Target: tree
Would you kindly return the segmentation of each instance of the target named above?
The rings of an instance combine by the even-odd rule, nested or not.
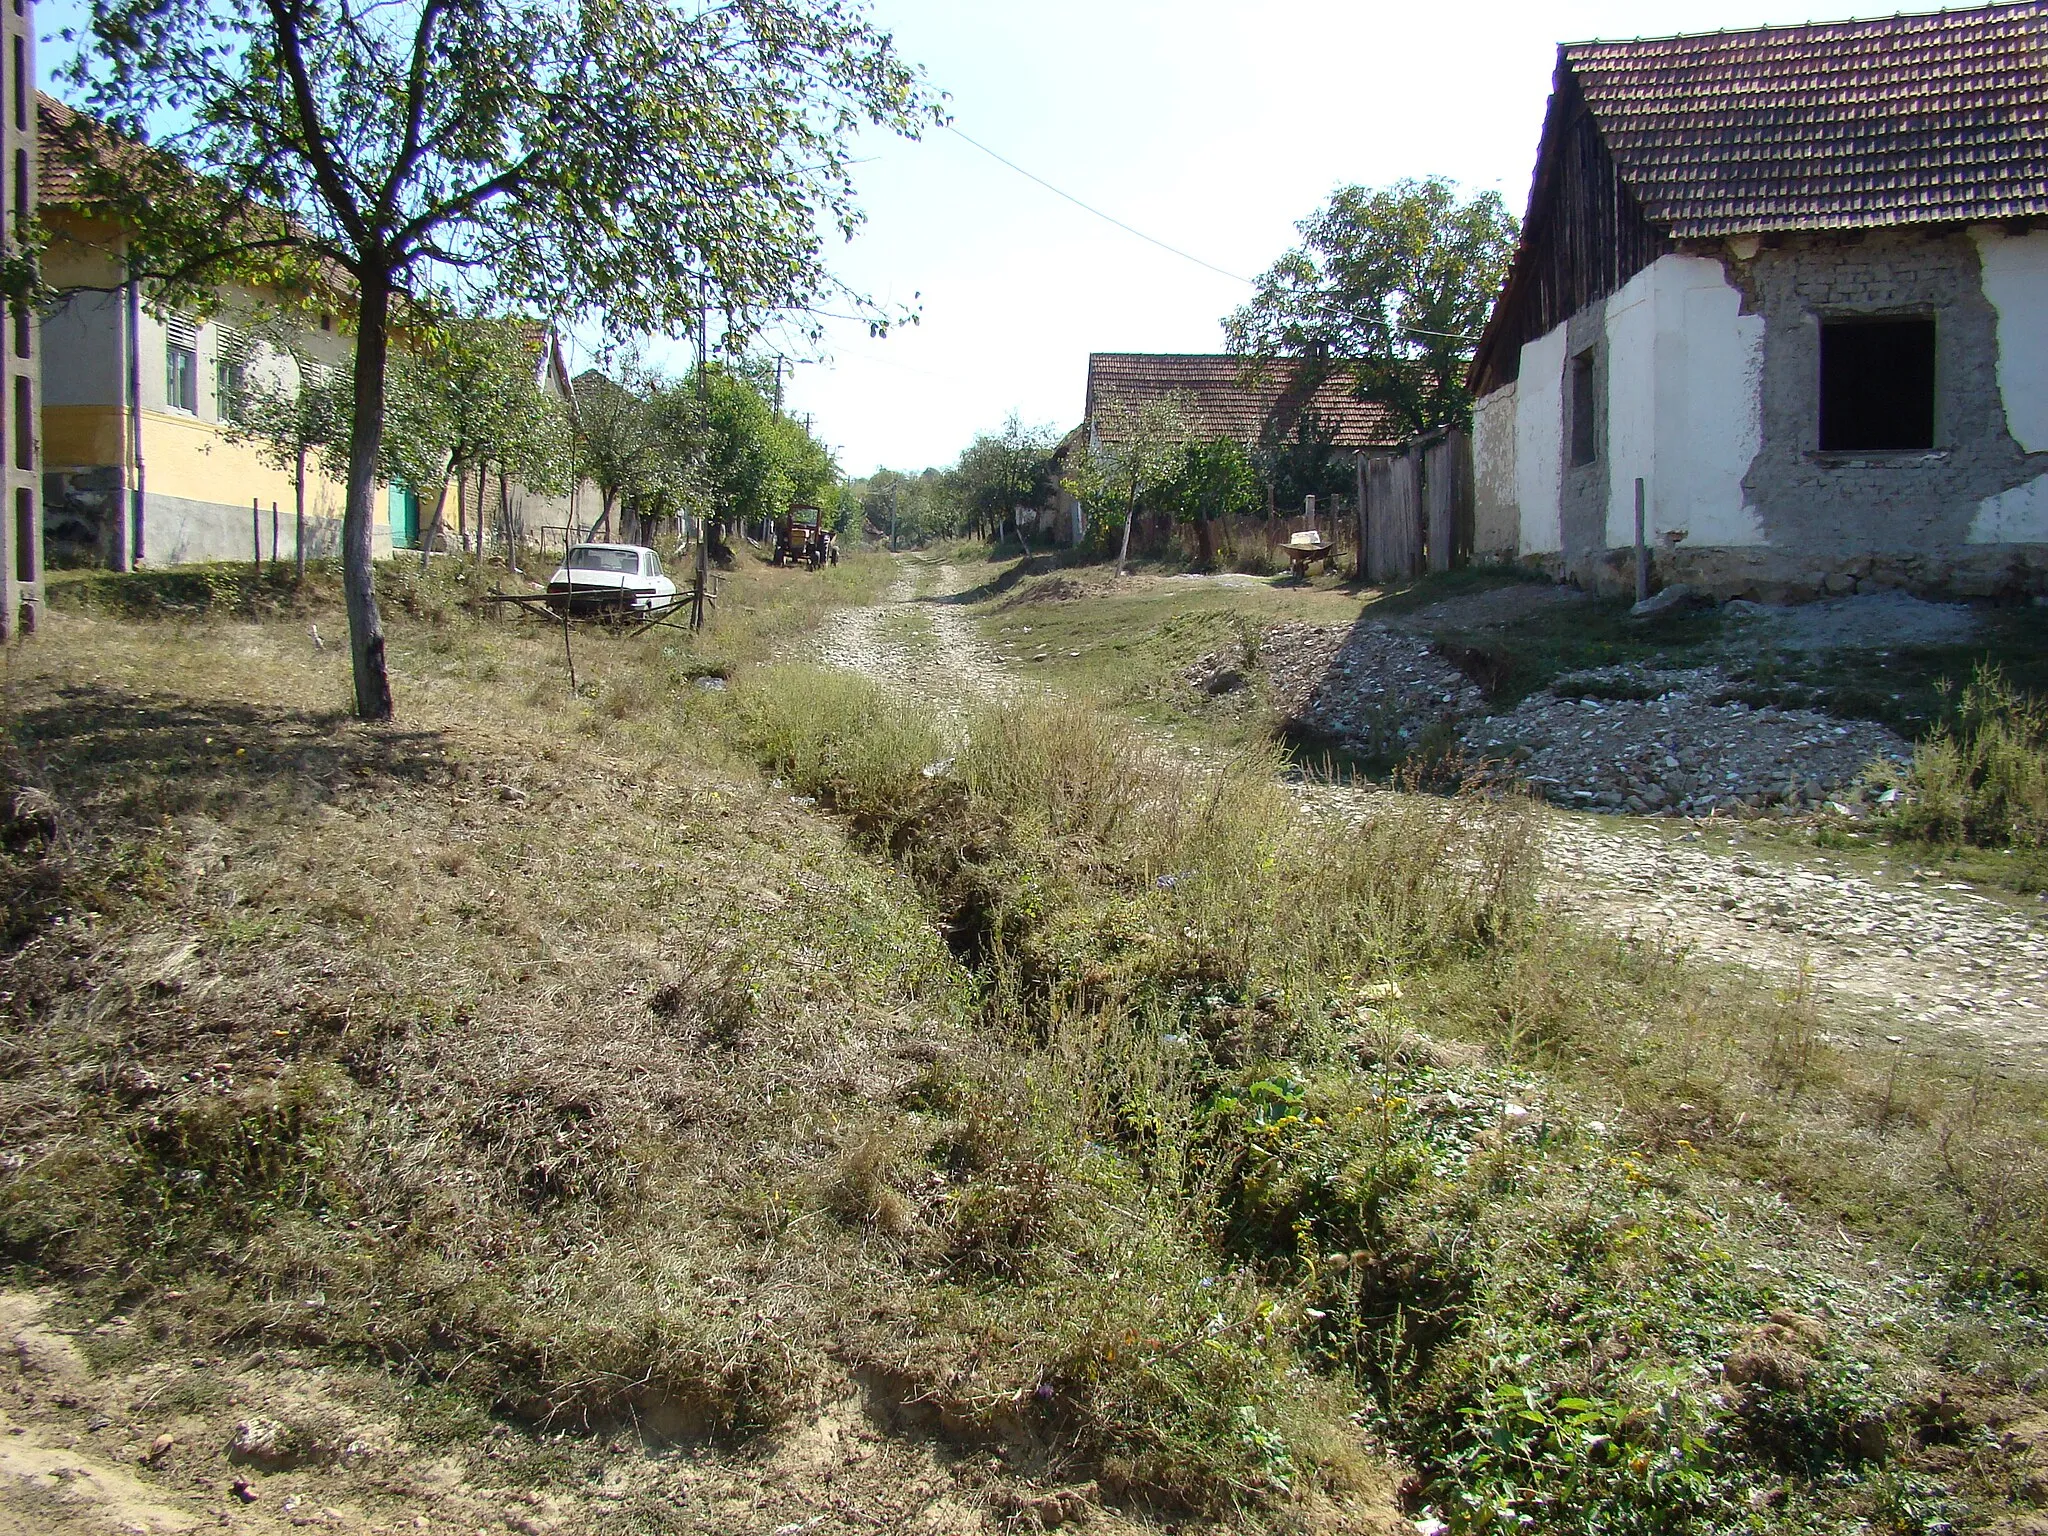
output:
[[[1039,502],[1052,488],[1051,454],[1059,438],[1052,427],[1026,427],[1013,410],[998,433],[977,435],[958,460],[954,472],[969,509],[989,526],[992,541],[999,541],[1004,520],[1013,519],[1019,505]],[[1018,531],[1020,546],[1024,543],[1020,527]]]
[[[1318,372],[1348,372],[1359,398],[1385,405],[1409,434],[1469,421],[1472,403],[1465,378],[1476,342],[1512,259],[1518,227],[1498,194],[1489,190],[1461,203],[1449,179],[1404,180],[1382,189],[1341,187],[1324,208],[1297,226],[1303,241],[1260,277],[1255,298],[1223,321],[1228,346],[1256,370],[1283,356],[1301,359]]]
[[[306,561],[306,483],[309,458],[318,460],[348,437],[351,396],[346,380],[293,346],[290,328],[281,328],[273,335],[256,338],[248,366],[257,376],[245,382],[222,426],[226,440],[251,444],[267,464],[294,477],[296,546],[295,574],[303,580]]]
[[[598,486],[602,514],[596,526],[611,534],[614,508],[624,499],[629,499],[643,476],[656,446],[655,423],[649,409],[649,398],[662,382],[629,354],[621,366],[619,381],[594,368],[573,380],[577,474]]]
[[[343,548],[357,714],[387,718],[393,707],[372,581],[371,522],[384,430],[389,342],[395,307],[442,287],[487,305],[568,319],[603,311],[614,331],[679,331],[715,304],[731,335],[745,335],[775,312],[813,312],[826,295],[842,293],[822,263],[824,231],[854,232],[850,142],[863,121],[910,135],[939,114],[919,79],[855,0],[260,0],[90,0],[88,38],[70,72],[89,105],[132,142],[157,127],[169,155],[93,157],[91,187],[132,232],[137,267],[161,283],[204,289],[238,276],[271,291],[344,295],[356,341]],[[878,330],[890,317],[863,305]]]
[[[1076,496],[1099,509],[1116,508],[1122,512],[1123,525],[1117,571],[1119,577],[1127,572],[1131,528],[1143,503],[1166,487],[1183,468],[1186,449],[1195,436],[1189,422],[1190,401],[1177,392],[1132,402],[1113,399],[1106,403],[1091,422],[1091,446],[1068,484]]]
[[[1161,499],[1171,506],[1178,520],[1196,527],[1203,568],[1213,567],[1216,560],[1214,520],[1253,510],[1259,503],[1259,477],[1243,446],[1230,437],[1218,437],[1185,445],[1179,470],[1161,490]]]
[[[536,377],[541,339],[534,327],[508,318],[453,319],[413,331],[391,362],[386,383],[387,426],[380,447],[379,476],[419,491],[438,486],[433,516],[421,541],[420,562],[424,570],[443,525],[448,488],[467,472],[495,465],[537,492],[564,486],[572,451],[565,411],[541,390]],[[482,546],[482,497],[478,503],[478,551]]]

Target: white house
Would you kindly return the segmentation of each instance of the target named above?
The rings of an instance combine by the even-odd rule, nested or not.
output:
[[[2028,0],[1966,11],[1561,48],[1519,251],[1473,362],[1477,549],[1540,564],[1593,587],[1629,581],[1639,480],[1657,576],[1727,595],[1794,597],[1880,586],[1970,594],[2048,591],[2048,94],[2048,2]]]

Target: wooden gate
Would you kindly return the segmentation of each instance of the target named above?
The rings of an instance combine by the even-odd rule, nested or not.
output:
[[[1362,571],[1368,582],[1383,583],[1413,580],[1425,571],[1446,571],[1467,563],[1473,542],[1473,490],[1470,436],[1462,430],[1452,429],[1411,440],[1399,453],[1360,454],[1358,468],[1361,515],[1360,539]]]

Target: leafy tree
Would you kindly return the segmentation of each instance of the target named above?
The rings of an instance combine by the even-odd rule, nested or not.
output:
[[[418,490],[438,485],[434,513],[420,546],[423,570],[443,526],[448,486],[469,471],[493,465],[537,492],[565,486],[572,453],[566,414],[537,384],[538,340],[534,327],[503,318],[454,320],[414,331],[392,359],[386,383],[387,422],[380,453],[380,476]],[[478,540],[481,554],[483,516],[480,496]]]
[[[258,374],[245,385],[221,424],[225,439],[253,445],[266,464],[293,475],[296,537],[295,572],[303,580],[306,560],[306,485],[309,460],[317,462],[348,437],[352,395],[346,379],[296,348],[290,328],[283,327],[257,339],[252,363]],[[264,366],[276,362],[288,362],[288,369]]]
[[[794,504],[817,504],[837,483],[838,475],[829,453],[797,423],[776,413],[766,388],[767,375],[758,363],[712,363],[698,381],[702,394],[705,473],[719,518],[741,523],[776,521]]]
[[[965,528],[969,514],[958,478],[951,470],[931,468],[912,474],[883,468],[863,480],[849,483],[849,493],[858,501],[860,517],[886,537],[893,535],[897,546],[920,547],[936,538],[957,534]]]
[[[1254,510],[1260,502],[1260,479],[1251,459],[1242,445],[1229,437],[1218,437],[1185,446],[1179,470],[1161,490],[1161,499],[1172,508],[1177,519],[1196,528],[1202,566],[1212,568],[1216,561],[1215,520]]]
[[[1016,411],[1011,413],[999,432],[979,434],[963,452],[954,471],[961,493],[977,522],[985,524],[992,540],[1000,540],[1004,520],[1013,518],[1018,505],[1037,503],[1054,488],[1052,454],[1059,436],[1050,426],[1025,427]],[[1025,542],[1019,527],[1019,544]]]
[[[587,370],[572,382],[577,473],[598,487],[602,511],[597,526],[610,532],[614,509],[635,487],[653,447],[653,425],[647,406],[647,389],[640,386],[638,359],[627,359],[622,383],[595,369]]]
[[[1255,298],[1223,321],[1228,347],[1258,368],[1281,356],[1304,359],[1318,371],[1349,373],[1359,398],[1385,405],[1409,434],[1468,421],[1472,403],[1465,379],[1477,338],[1512,259],[1517,225],[1498,194],[1488,190],[1462,203],[1449,179],[1402,180],[1382,189],[1340,188],[1324,208],[1297,226],[1303,241],[1260,277]]]
[[[335,301],[349,311],[356,349],[343,547],[357,713],[388,718],[393,707],[371,574],[371,523],[383,445],[393,306],[438,288],[466,292],[482,306],[570,318],[603,311],[615,331],[681,330],[713,303],[737,337],[774,312],[811,311],[838,288],[822,263],[825,231],[857,226],[850,176],[852,139],[863,121],[911,135],[937,114],[920,81],[856,0],[496,0],[89,0],[87,37],[70,74],[88,104],[131,140],[156,127],[170,155],[96,154],[84,139],[90,187],[131,232],[136,269],[162,283],[206,292],[228,277]]]
[[[1184,468],[1186,447],[1194,440],[1187,396],[1178,392],[1131,402],[1114,399],[1106,403],[1091,422],[1091,448],[1074,470],[1069,485],[1074,494],[1100,511],[1116,509],[1123,523],[1117,573],[1127,572],[1131,528],[1143,504],[1163,491]]]

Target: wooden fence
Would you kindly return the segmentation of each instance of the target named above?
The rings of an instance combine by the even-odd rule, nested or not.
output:
[[[1359,536],[1364,577],[1374,583],[1411,580],[1427,571],[1448,571],[1470,559],[1473,540],[1473,477],[1470,434],[1453,427],[1412,440],[1400,452],[1359,454],[1357,461],[1358,503],[1361,510]]]

